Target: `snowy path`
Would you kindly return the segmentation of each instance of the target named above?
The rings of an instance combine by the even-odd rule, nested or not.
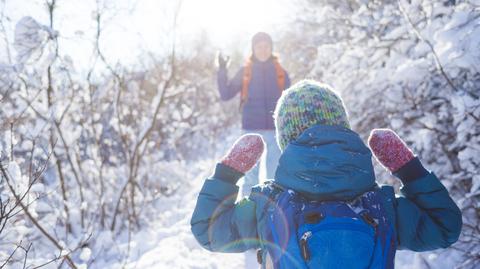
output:
[[[148,228],[148,232],[141,232],[135,236],[134,241],[139,245],[133,246],[131,259],[135,261],[128,264],[127,268],[167,268],[171,269],[194,268],[203,269],[214,268],[218,269],[227,268],[259,268],[253,253],[243,254],[234,254],[212,253],[205,250],[197,243],[190,230],[190,218],[193,211],[198,193],[206,176],[210,173],[209,169],[205,169],[206,171],[192,179],[192,184],[186,188],[187,192],[183,195],[177,195],[163,200],[156,206],[159,213],[157,221]],[[138,255],[138,259],[134,258]]]

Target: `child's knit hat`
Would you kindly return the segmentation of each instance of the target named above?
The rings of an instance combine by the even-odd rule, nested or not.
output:
[[[274,115],[277,143],[282,151],[285,149],[286,145],[297,138],[305,130],[314,125],[320,124],[325,125],[339,125],[350,129],[347,113],[342,100],[333,90],[330,86],[311,80],[302,80],[284,91],[277,104]]]

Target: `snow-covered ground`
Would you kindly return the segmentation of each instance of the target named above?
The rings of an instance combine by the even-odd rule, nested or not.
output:
[[[186,192],[158,202],[157,207],[158,211],[162,212],[156,220],[148,229],[138,234],[134,240],[137,244],[132,251],[132,255],[139,257],[128,264],[127,268],[202,268],[256,268],[257,264],[256,259],[253,252],[246,254],[234,254],[212,253],[205,250],[197,243],[190,230],[190,218],[196,203],[196,199],[205,178],[210,172],[205,171],[198,176],[192,178],[192,184],[186,188]]]
[[[191,178],[188,184],[174,196],[162,198],[156,201],[155,207],[158,214],[151,216],[150,224],[132,237],[128,262],[124,267],[129,268],[137,268],[202,269],[213,268],[217,269],[228,268],[258,268],[255,251],[244,253],[213,253],[204,249],[198,244],[190,230],[190,219],[194,209],[197,196],[205,179],[210,175],[216,161],[212,158],[195,164],[189,165],[190,169],[186,172]],[[109,263],[94,265],[99,268],[119,268],[124,264],[120,262]],[[117,247],[124,249],[128,247],[126,241]]]
[[[129,251],[128,238],[118,239],[114,242],[105,242],[105,246],[114,245],[116,250],[112,251],[112,257],[117,253],[117,258],[108,259],[100,258],[101,262],[95,262],[94,268],[142,268],[195,269],[258,268],[255,251],[244,253],[213,253],[204,249],[198,244],[190,230],[190,219],[194,209],[197,197],[205,179],[211,174],[215,164],[215,160],[220,157],[240,133],[234,131],[219,148],[216,156],[191,164],[172,164],[172,170],[185,170],[185,175],[190,180],[181,180],[186,184],[173,196],[160,198],[154,202],[154,207],[157,214],[151,214],[147,221],[148,225],[132,236]],[[129,252],[126,264],[123,257],[118,257],[118,253],[124,253]]]

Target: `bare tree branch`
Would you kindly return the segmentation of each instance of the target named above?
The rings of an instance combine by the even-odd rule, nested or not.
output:
[[[135,171],[140,161],[141,156],[138,156],[139,150],[143,144],[149,137],[157,122],[157,116],[164,102],[165,93],[166,93],[175,76],[176,42],[176,35],[177,23],[178,15],[181,9],[182,1],[179,1],[178,7],[176,7],[173,24],[173,30],[172,45],[170,55],[170,71],[169,76],[163,85],[162,89],[159,94],[158,100],[155,106],[154,112],[149,126],[143,134],[142,134],[140,139],[134,144],[133,151],[130,155],[129,164],[129,174],[128,178],[126,182],[121,189],[120,193],[117,200],[112,219],[111,230],[113,231],[115,227],[117,214],[118,215],[120,203],[124,193],[129,185],[134,181],[135,177]],[[134,203],[134,195],[131,195],[132,203]]]
[[[9,176],[2,165],[0,165],[0,170],[7,183],[8,186],[12,194],[15,198],[17,202],[23,210],[23,211],[29,219],[34,225],[61,253],[64,249],[60,244],[53,236],[49,234],[37,220],[37,219],[32,216],[27,207],[23,204],[22,199],[16,192],[10,182],[11,181]],[[64,256],[68,263],[71,268],[75,269],[77,268],[74,263],[72,259],[68,256],[70,255],[66,255]]]

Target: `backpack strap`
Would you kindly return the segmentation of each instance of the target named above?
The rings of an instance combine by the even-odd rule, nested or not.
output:
[[[252,77],[252,73],[253,61],[249,58],[248,58],[244,65],[242,83],[241,95],[240,108],[242,108],[248,97],[248,91],[250,82]],[[280,64],[277,57],[273,55],[273,61],[277,78],[277,82],[280,92],[280,93],[284,90],[286,78],[285,71],[281,65]]]
[[[269,212],[269,208],[272,208],[272,205],[276,204],[276,201],[281,193],[286,190],[284,187],[278,184],[272,180],[266,180],[263,184],[255,186],[252,191],[250,198],[255,200],[261,210],[267,214],[264,218],[268,218]],[[257,251],[257,262],[261,265],[261,269],[273,269],[274,264],[272,256],[269,253],[268,249],[272,246],[271,229],[269,223],[263,228],[270,232],[265,233],[266,237],[260,238],[260,247]],[[274,205],[273,208],[277,208]]]
[[[251,79],[252,75],[252,71],[253,61],[249,58],[248,58],[244,65],[243,74],[242,84],[241,95],[240,108],[243,107],[243,106],[247,99],[248,95],[248,89]]]
[[[367,192],[362,195],[360,200],[363,205],[363,207],[367,209],[370,216],[377,220],[371,224],[375,225],[376,237],[376,255],[381,258],[377,258],[371,266],[371,268],[379,268],[394,269],[394,261],[397,244],[396,241],[396,233],[394,225],[394,220],[389,209],[392,196],[394,197],[393,187],[381,188],[377,186],[373,190]],[[369,221],[364,219],[367,223]]]
[[[280,92],[282,92],[284,90],[285,86],[285,82],[286,78],[285,71],[281,65],[280,64],[277,57],[275,57],[273,58],[274,66],[276,71],[277,79],[277,83],[279,87]]]

